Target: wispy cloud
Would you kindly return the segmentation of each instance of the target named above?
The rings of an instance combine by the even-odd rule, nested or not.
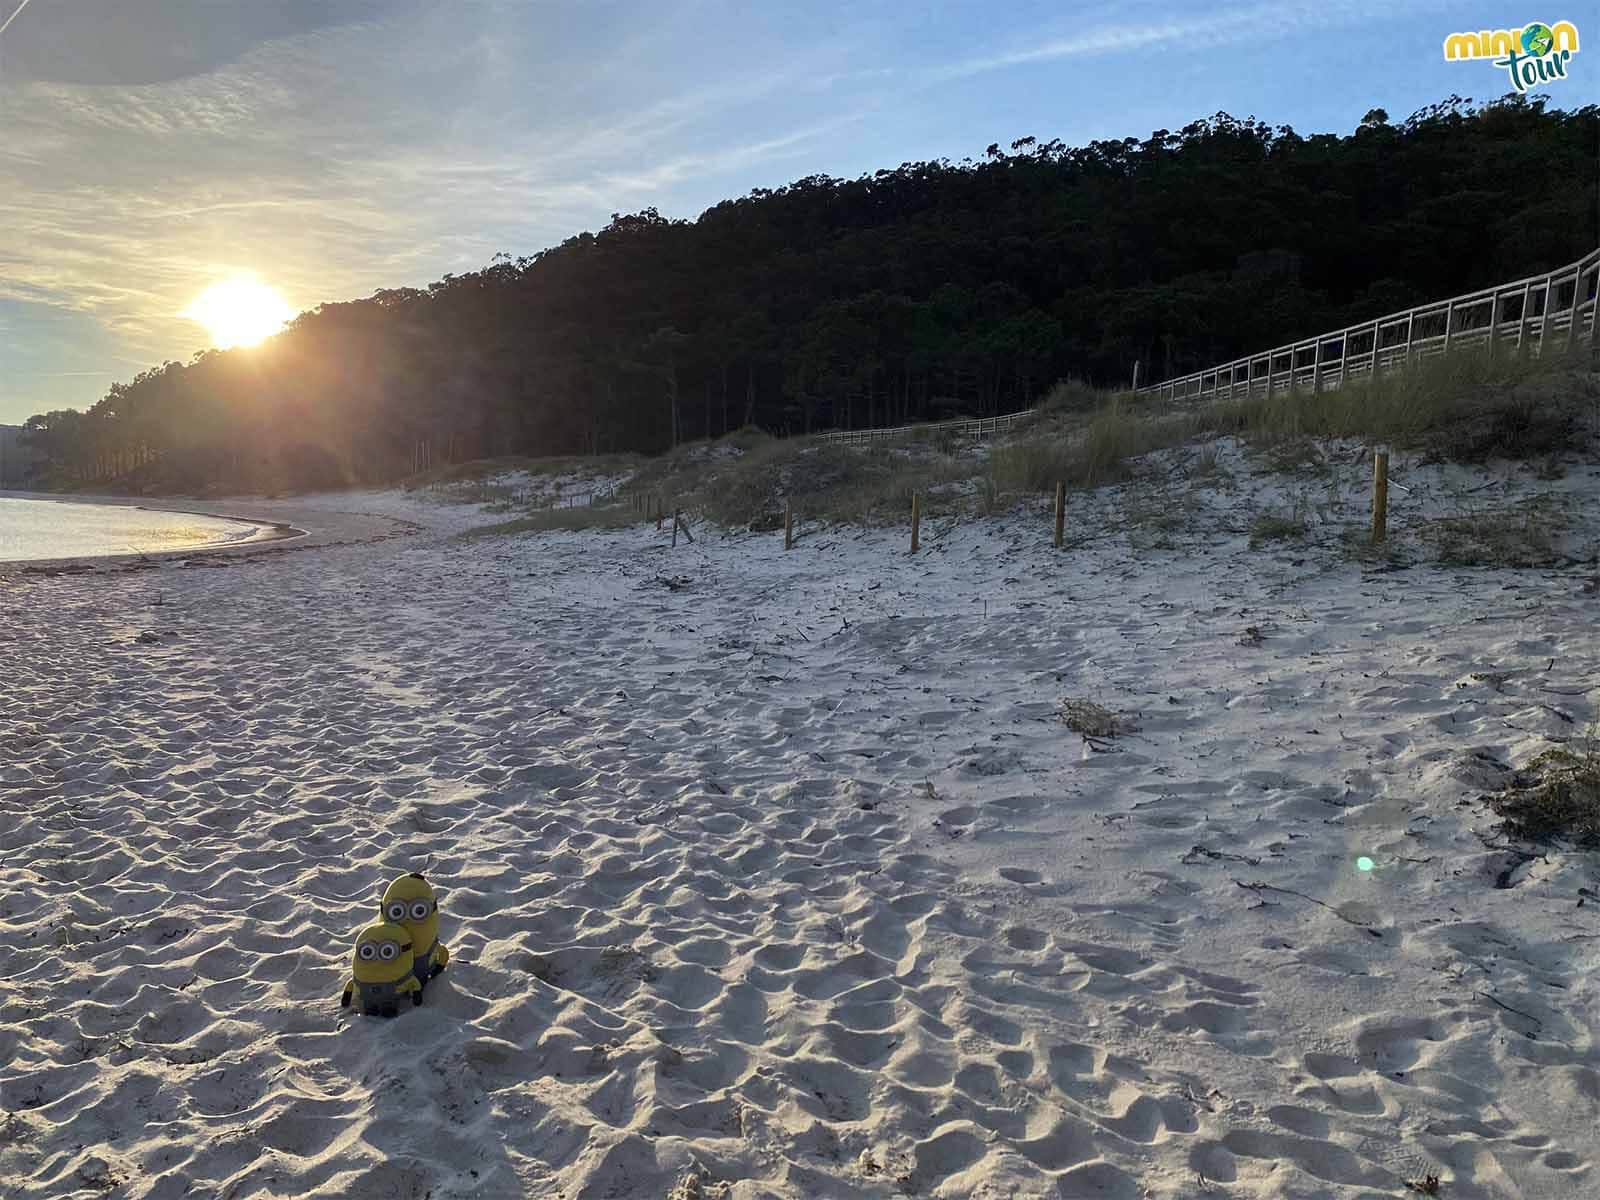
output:
[[[924,76],[932,81],[961,78],[1018,66],[1076,58],[1180,46],[1195,49],[1218,49],[1327,27],[1372,21],[1394,12],[1395,1],[1349,0],[1341,4],[1280,2],[1211,10],[1197,15],[1191,11],[1140,18],[1136,10],[1122,9],[1115,19],[1037,44],[977,55],[928,69]]]

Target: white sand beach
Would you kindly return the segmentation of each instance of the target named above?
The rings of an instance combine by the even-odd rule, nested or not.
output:
[[[1512,570],[1365,563],[1342,549],[1330,520],[1362,520],[1370,464],[1353,460],[1316,488],[1331,519],[1302,542],[1247,543],[1251,516],[1286,503],[1284,475],[1256,475],[1234,449],[1228,481],[1174,485],[1156,536],[1117,487],[1071,498],[1068,550],[1052,550],[1044,510],[928,524],[915,557],[902,530],[812,529],[785,555],[781,535],[629,530],[458,539],[486,513],[391,492],[234,503],[228,511],[308,529],[300,542],[109,571],[0,573],[0,1192],[12,1197],[646,1198],[1053,1197],[1377,1200],[1434,1175],[1448,1200],[1571,1200],[1600,1195],[1600,860],[1557,847],[1524,856],[1482,797],[1552,746],[1578,748],[1600,714],[1600,608],[1591,565]],[[350,943],[392,876],[415,868],[438,886],[452,962],[417,1009],[388,1022],[340,1011]],[[1472,496],[1559,492],[1581,558],[1600,530],[1600,470],[1579,466],[1562,479],[1396,463],[1395,527]],[[1091,742],[1059,719],[1068,698],[1123,714],[1123,733]]]

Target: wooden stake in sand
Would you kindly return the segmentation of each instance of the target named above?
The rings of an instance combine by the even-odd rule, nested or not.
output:
[[[792,550],[793,540],[792,502],[786,500],[784,520],[784,548],[786,552]]]
[[[912,500],[911,553],[918,552],[920,545],[920,523],[921,513],[920,494],[913,493]]]
[[[675,509],[673,515],[672,538],[673,536],[672,546],[676,546],[680,530],[689,543],[693,544],[694,540],[687,522],[682,519],[680,510]]]
[[[1377,545],[1385,540],[1388,484],[1387,474],[1388,466],[1388,452],[1378,451],[1374,456],[1373,498],[1372,505],[1372,542]]]
[[[1060,549],[1063,545],[1064,533],[1064,517],[1065,489],[1064,482],[1058,481],[1055,497],[1053,546]]]

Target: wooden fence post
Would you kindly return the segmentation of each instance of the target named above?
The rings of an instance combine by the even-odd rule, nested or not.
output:
[[[1373,498],[1372,503],[1372,544],[1380,544],[1385,540],[1388,484],[1387,474],[1389,457],[1387,452],[1379,451],[1374,456]]]
[[[784,548],[786,552],[792,549],[793,542],[792,503],[786,499],[784,522]]]
[[[656,529],[659,530],[662,523],[664,502],[658,494],[655,498],[655,521]]]
[[[675,549],[677,542],[678,531],[679,525],[679,512],[675,508],[674,513],[672,531],[672,545]]]
[[[1580,270],[1575,272],[1573,282],[1573,297],[1564,349],[1570,353],[1573,344],[1573,340],[1580,317],[1580,297],[1583,274]]]
[[[1055,497],[1053,546],[1060,549],[1063,545],[1065,489],[1064,482],[1058,481]]]
[[[920,546],[920,519],[921,515],[920,494],[913,492],[912,505],[911,551],[914,555],[918,551]]]
[[[1522,295],[1522,302],[1518,326],[1516,346],[1519,358],[1526,356],[1526,341],[1531,291],[1531,281],[1524,284]]]

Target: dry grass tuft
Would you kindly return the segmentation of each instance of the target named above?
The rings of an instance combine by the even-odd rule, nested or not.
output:
[[[1491,806],[1503,818],[1506,831],[1515,837],[1531,841],[1545,842],[1560,839],[1584,849],[1600,849],[1600,754],[1591,741],[1588,751],[1580,755],[1564,749],[1548,751],[1532,764],[1532,776],[1491,800]]]
[[[1528,568],[1548,565],[1559,560],[1556,541],[1565,526],[1565,518],[1551,497],[1535,497],[1510,509],[1487,509],[1432,521],[1420,529],[1420,536],[1435,546],[1438,563],[1447,566],[1504,568]]]
[[[1217,444],[1213,441],[1201,446],[1187,467],[1187,474],[1192,479],[1204,479],[1226,474],[1226,469],[1220,464]]]
[[[1254,548],[1267,541],[1299,539],[1307,533],[1307,522],[1302,514],[1296,512],[1288,514],[1263,514],[1253,521],[1250,528],[1250,545]]]
[[[1036,407],[1045,414],[1064,413],[1091,413],[1105,403],[1105,392],[1094,387],[1082,379],[1074,377],[1056,382]]]
[[[1090,700],[1070,698],[1062,701],[1059,711],[1060,720],[1068,729],[1090,738],[1107,739],[1138,731],[1139,727],[1135,719],[1125,714],[1118,714]]]

